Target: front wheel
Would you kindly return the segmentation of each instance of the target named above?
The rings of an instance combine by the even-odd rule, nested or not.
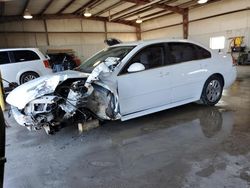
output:
[[[218,103],[218,102],[221,98],[223,89],[222,79],[220,77],[216,76],[211,76],[206,82],[203,89],[201,97],[201,101],[205,104],[211,106],[213,106]]]
[[[20,78],[20,84],[22,84],[34,79],[39,77],[39,75],[37,73],[33,72],[26,72],[22,74]]]

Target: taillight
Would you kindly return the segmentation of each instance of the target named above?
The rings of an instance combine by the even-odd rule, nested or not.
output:
[[[237,63],[236,59],[232,56],[232,63],[234,67],[235,65],[236,67]]]
[[[51,67],[48,60],[44,60],[43,62],[45,67],[48,68],[50,68]]]

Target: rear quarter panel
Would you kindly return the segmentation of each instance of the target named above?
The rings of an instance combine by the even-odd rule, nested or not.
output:
[[[221,54],[214,52],[213,51],[212,58],[212,63],[210,67],[211,73],[212,74],[218,73],[222,75],[224,79],[224,89],[225,89],[232,85],[236,78],[237,74],[236,70],[236,66],[233,65],[232,58],[230,54]]]

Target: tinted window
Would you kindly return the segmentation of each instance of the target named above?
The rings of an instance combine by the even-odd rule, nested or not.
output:
[[[21,50],[19,51],[12,51],[14,56],[15,62],[21,62],[25,61],[38,60],[40,59],[38,55],[35,52],[26,50]]]
[[[8,52],[0,52],[0,64],[5,64],[10,63],[9,56],[8,57]]]
[[[201,59],[211,58],[211,53],[205,49],[201,47],[196,45],[197,53],[198,58]]]
[[[187,43],[170,43],[168,44],[171,58],[173,63],[178,63],[188,61],[197,60],[201,59],[210,58],[211,56],[210,52],[204,49],[199,46],[193,44]]]
[[[143,49],[132,58],[127,65],[126,64],[122,72],[122,73],[126,73],[129,66],[134,63],[138,62],[143,64],[144,65],[146,70],[149,69],[161,66],[165,65],[164,64],[164,47],[165,46],[157,44],[159,45],[154,45],[147,47]]]

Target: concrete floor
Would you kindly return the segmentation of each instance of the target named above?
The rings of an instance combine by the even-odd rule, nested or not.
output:
[[[124,122],[111,122],[91,131],[79,134],[76,126],[71,126],[63,129],[54,136],[47,136],[44,131],[30,132],[24,128],[19,126],[5,114],[10,127],[7,128],[7,159],[5,175],[5,188],[41,188],[48,187],[52,188],[81,187],[91,187],[123,188],[127,187],[146,188],[150,187],[165,188],[171,187],[176,188],[180,187],[187,188],[209,188],[234,187],[241,188],[250,187],[250,66],[239,66],[238,71],[238,78],[232,87],[223,93],[223,97],[219,104],[214,107],[207,107],[195,104],[191,104],[172,109]]]

